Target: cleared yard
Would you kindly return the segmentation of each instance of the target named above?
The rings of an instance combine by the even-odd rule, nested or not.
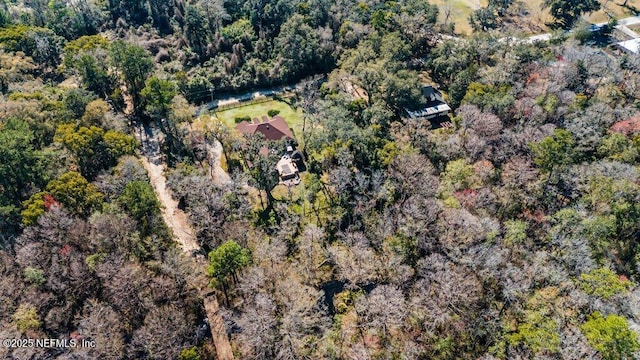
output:
[[[265,102],[241,106],[236,108],[211,113],[212,116],[216,117],[231,128],[235,128],[236,124],[235,119],[247,116],[252,119],[256,117],[260,119],[264,116],[268,116],[268,110],[277,110],[281,112],[278,115],[284,118],[293,132],[297,140],[301,142],[302,136],[303,114],[301,108],[295,109],[286,102],[281,100],[270,100]]]
[[[468,20],[469,16],[475,9],[487,5],[487,0],[431,0],[431,2],[440,8],[439,22],[444,22],[448,13],[449,15],[448,22],[455,22],[455,29],[457,33],[466,34],[470,34],[472,30]],[[592,14],[587,19],[593,23],[604,22],[608,20],[607,12],[608,13],[619,18],[629,17],[634,15],[630,10],[621,6],[624,0],[612,1],[606,1],[600,1],[607,7]],[[547,10],[542,10],[541,7],[544,0],[527,0],[522,3],[528,9],[529,14],[524,21],[535,25],[546,31],[550,30],[543,24],[551,19]],[[640,0],[627,0],[627,7],[640,9]]]
[[[438,6],[439,10],[439,16],[438,20],[442,23],[446,21],[455,23],[455,30],[457,33],[470,34],[472,30],[468,20],[469,17],[472,12],[479,7],[487,5],[487,0],[431,0],[430,2]],[[449,14],[449,18],[447,20],[447,14]]]

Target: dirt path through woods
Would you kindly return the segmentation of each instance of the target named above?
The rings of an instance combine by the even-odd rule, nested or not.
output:
[[[162,206],[161,213],[165,222],[172,232],[174,240],[181,245],[183,251],[201,267],[206,266],[206,261],[201,255],[197,257],[192,256],[200,253],[201,249],[197,241],[196,234],[187,214],[178,207],[178,202],[172,197],[172,192],[167,186],[167,180],[165,175],[166,167],[160,149],[161,137],[158,130],[148,127],[139,127],[136,132],[136,136],[142,145],[143,155],[139,158],[148,175],[153,188]],[[232,349],[227,336],[225,323],[219,312],[219,305],[215,294],[206,289],[200,289],[204,306],[216,350],[217,360],[234,360]],[[217,152],[217,164],[219,164],[220,148]]]

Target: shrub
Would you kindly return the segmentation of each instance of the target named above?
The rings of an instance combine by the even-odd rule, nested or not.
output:
[[[249,116],[244,116],[240,117],[236,117],[235,116],[234,121],[236,124],[241,122],[244,121],[251,122],[251,117]]]
[[[279,114],[280,112],[281,111],[274,109],[272,109],[268,111],[268,115],[269,117],[273,117]]]
[[[201,358],[199,354],[198,353],[197,348],[193,347],[191,348],[183,349],[180,354],[179,356],[179,360],[200,360]]]
[[[589,319],[581,326],[581,329],[587,339],[589,345],[599,352],[604,360],[625,359],[632,359],[634,353],[640,350],[640,343],[636,332],[632,330],[624,317],[614,315],[610,315],[603,317],[598,311],[587,318]]]
[[[43,271],[39,269],[32,267],[28,267],[24,269],[24,275],[25,281],[29,283],[34,285],[39,286],[43,285],[45,283],[45,279]]]
[[[34,330],[40,327],[41,323],[35,307],[30,304],[23,304],[17,309],[13,316],[14,322],[17,327],[19,331],[24,332],[28,330]]]

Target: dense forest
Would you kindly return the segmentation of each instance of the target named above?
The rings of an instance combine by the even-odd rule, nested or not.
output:
[[[439,22],[439,8],[425,0],[367,1],[323,0],[76,0],[2,0],[0,10],[0,339],[92,339],[96,347],[0,347],[0,359],[216,359],[216,353],[203,300],[204,292],[215,293],[234,356],[238,359],[632,359],[640,355],[640,57],[588,39],[584,32],[555,36],[548,42],[521,41],[504,29],[525,4],[492,0],[469,17],[476,31],[470,36],[457,35],[454,24]],[[301,119],[295,142],[306,158],[299,186],[279,186],[276,168],[283,142],[239,134],[218,118],[207,102],[233,94],[291,84],[299,84],[284,101]],[[198,251],[183,252],[150,175],[143,131],[157,130],[168,188],[194,228]],[[405,111],[424,107],[422,85],[440,87],[452,109],[451,126],[436,128],[428,120],[407,119]],[[580,14],[600,8],[597,1],[546,0],[558,28],[580,26]],[[220,144],[228,180],[213,177],[210,149]]]

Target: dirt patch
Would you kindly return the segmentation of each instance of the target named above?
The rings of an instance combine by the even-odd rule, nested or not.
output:
[[[141,161],[148,174],[151,183],[159,200],[163,206],[161,210],[163,219],[172,231],[175,239],[181,246],[184,252],[191,254],[200,250],[193,228],[187,215],[182,210],[178,208],[178,202],[172,197],[171,190],[167,188],[166,181],[164,174],[166,168],[163,162],[155,161],[150,161],[146,158],[142,158]]]
[[[222,168],[221,163],[222,156],[223,150],[221,143],[216,140],[213,145],[208,148],[208,160],[212,168],[212,175],[215,181],[220,185],[230,183],[231,179],[228,173]]]

